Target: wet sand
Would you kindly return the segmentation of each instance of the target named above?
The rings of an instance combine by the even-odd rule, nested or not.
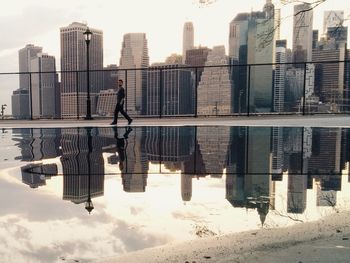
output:
[[[264,229],[201,239],[190,241],[183,243],[175,243],[163,246],[143,250],[116,257],[106,258],[96,261],[99,263],[126,262],[130,263],[153,262],[180,262],[185,263],[214,262],[304,262],[350,262],[350,212],[337,213],[314,222],[303,223],[299,223],[293,226],[284,228]]]

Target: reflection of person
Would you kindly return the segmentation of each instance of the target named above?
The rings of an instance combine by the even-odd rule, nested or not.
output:
[[[119,168],[121,172],[124,168],[124,162],[126,157],[126,153],[127,143],[128,136],[132,130],[132,128],[130,127],[128,127],[123,135],[123,137],[119,137],[118,135],[118,131],[117,127],[114,127],[114,136],[116,140],[116,150],[118,154],[119,158]]]
[[[116,125],[118,120],[118,116],[119,112],[128,120],[128,125],[130,125],[133,120],[132,120],[124,110],[124,105],[125,91],[123,85],[123,80],[120,79],[118,82],[119,90],[118,88],[117,95],[117,101],[114,112],[114,119],[111,125]]]

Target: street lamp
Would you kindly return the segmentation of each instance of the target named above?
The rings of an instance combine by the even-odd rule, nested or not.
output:
[[[84,33],[83,32],[85,39],[86,45],[87,69],[87,107],[85,120],[91,120],[93,119],[91,116],[91,108],[90,89],[90,85],[89,66],[89,45],[91,40],[92,34],[92,33],[88,27]]]
[[[91,128],[86,128],[88,139],[88,154],[87,158],[88,164],[88,198],[85,204],[85,208],[89,213],[89,215],[94,208],[93,204],[91,200],[91,171],[90,167],[91,163],[91,153],[93,149],[92,148],[92,143]]]

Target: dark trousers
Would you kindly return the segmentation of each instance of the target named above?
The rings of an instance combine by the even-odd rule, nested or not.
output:
[[[131,119],[125,111],[124,112],[123,105],[121,105],[117,103],[115,108],[114,115],[114,122],[117,122],[118,118],[119,111],[129,122]]]

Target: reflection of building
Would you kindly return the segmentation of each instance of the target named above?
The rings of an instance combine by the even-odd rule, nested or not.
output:
[[[296,213],[300,214],[304,212],[306,207],[306,203],[307,179],[307,175],[305,174],[295,174],[295,171],[291,170],[289,171],[288,180],[288,186],[287,207],[287,212],[290,213]]]
[[[90,179],[90,194],[91,198],[103,195],[104,189],[104,161],[102,156],[101,141],[97,136],[97,134],[90,134],[87,129],[76,129],[63,129],[61,142],[62,150],[62,155],[61,159],[63,174],[63,200],[69,200],[75,203],[80,203],[85,202],[88,198],[89,188],[88,190],[89,181]],[[95,129],[91,131],[97,131]]]
[[[341,157],[341,128],[328,129],[330,128],[313,128],[312,133],[314,142],[313,147],[312,154],[309,160],[309,172],[314,173],[326,174],[333,173],[340,173],[341,171],[340,161]]]
[[[126,149],[126,158],[124,163],[124,167],[122,171],[122,182],[124,191],[129,192],[144,192],[147,184],[148,170],[148,163],[147,156],[144,149],[145,147],[145,134],[144,128],[139,128],[134,131],[129,135],[128,139],[128,143]]]
[[[60,130],[47,128],[48,129],[14,129],[13,131],[15,135],[18,132],[21,137],[22,138],[14,137],[13,141],[17,142],[17,146],[21,149],[21,156],[15,158],[25,161],[32,161],[45,159],[50,158],[55,158],[61,154],[61,150],[59,149],[60,139]]]
[[[223,170],[226,166],[227,157],[228,149],[230,138],[230,127],[213,127],[197,127],[197,140],[199,145],[205,168],[206,174],[210,174],[214,177],[222,177]]]
[[[148,160],[155,162],[179,162],[186,161],[193,150],[194,144],[194,127],[161,127],[146,127],[145,144],[145,154],[147,154]]]
[[[283,168],[283,128],[281,127],[273,127],[272,130],[272,162],[271,173],[276,174],[282,174]]]
[[[87,30],[87,24],[74,22],[68,26],[60,28],[61,54],[61,71],[87,71],[87,66],[86,45],[83,33]],[[77,116],[78,110],[80,115],[85,115],[86,113],[87,79],[86,72],[63,72],[61,78],[61,112],[62,116]],[[96,110],[96,99],[99,92],[103,87],[103,72],[93,71],[94,70],[103,70],[103,31],[91,28],[92,34],[89,50],[90,87],[91,101],[91,111],[93,115]],[[77,90],[79,92],[79,96],[77,99]]]
[[[41,186],[46,185],[46,179],[51,177],[57,175],[57,165],[55,164],[28,164],[28,165],[21,167],[22,178],[22,182],[28,185],[32,188],[36,188]]]
[[[182,200],[185,201],[190,201],[192,196],[192,175],[181,174],[181,190]]]

